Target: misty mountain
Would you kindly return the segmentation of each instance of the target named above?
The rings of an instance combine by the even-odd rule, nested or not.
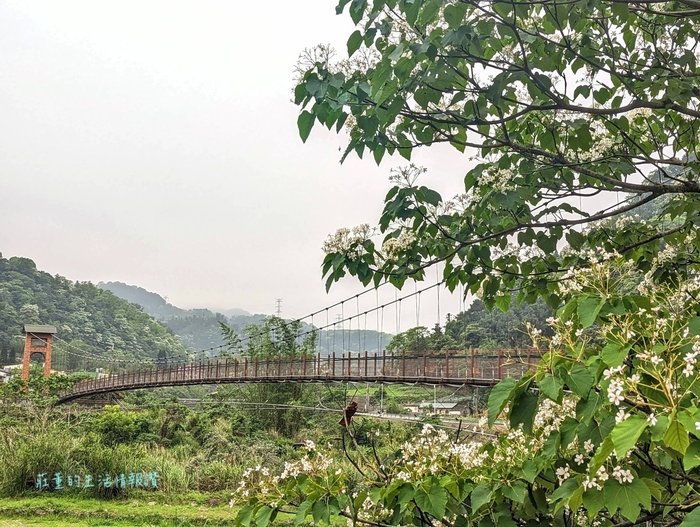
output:
[[[256,323],[264,319],[264,315],[251,315],[242,309],[231,309],[226,311],[233,316],[223,313],[217,313],[205,308],[185,309],[173,305],[160,295],[138,286],[117,282],[99,282],[98,287],[109,291],[121,298],[139,306],[148,314],[161,321],[177,335],[181,337],[182,343],[194,351],[219,346],[224,344],[220,328],[220,322],[228,324],[241,334],[247,325]]]
[[[118,282],[98,283],[99,288],[105,289],[122,298],[141,307],[148,314],[161,321],[179,337],[185,345],[194,350],[200,350],[224,344],[220,326],[222,322],[228,325],[244,339],[248,326],[260,325],[268,316],[260,314],[254,315],[240,309],[231,309],[215,312],[205,308],[185,309],[170,304],[161,296],[141,287]],[[319,331],[317,349],[322,354],[366,351],[373,353],[384,348],[392,338],[391,334],[373,331],[343,330],[339,329]],[[307,324],[302,324],[302,330],[307,331],[312,328]]]
[[[157,319],[162,321],[166,321],[171,318],[186,315],[185,310],[179,308],[169,303],[161,296],[156,293],[151,292],[139,286],[135,286],[120,282],[98,282],[97,287],[111,292],[115,295],[131,303],[140,306],[147,313]]]
[[[232,318],[238,317],[251,316],[251,313],[245,310],[239,308],[223,309],[213,308],[209,308],[214,312],[223,314],[227,317]]]

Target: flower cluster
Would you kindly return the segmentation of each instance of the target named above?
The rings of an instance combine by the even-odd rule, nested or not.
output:
[[[273,475],[269,468],[259,465],[245,470],[242,475],[238,486],[229,505],[249,500],[253,495],[268,502],[277,504],[284,500],[284,491],[280,486],[287,481],[304,476],[326,476],[330,473],[337,475],[334,471],[330,470],[334,464],[333,458],[325,453],[316,450],[316,445],[311,441],[306,441],[305,446],[307,453],[298,460],[285,462],[280,475]]]
[[[325,254],[341,254],[348,257],[357,258],[363,255],[366,251],[362,244],[372,236],[372,231],[368,224],[362,224],[351,229],[345,228],[338,229],[335,234],[329,235],[323,245],[323,250]]]
[[[400,256],[400,254],[413,246],[416,240],[416,236],[412,230],[404,229],[403,228],[397,237],[387,238],[382,245],[380,253],[385,260],[393,260]]]
[[[693,346],[692,350],[686,353],[683,358],[685,365],[682,372],[685,377],[689,377],[693,374],[695,370],[695,366],[697,362],[697,356],[700,355],[700,337],[695,337]]]
[[[514,189],[516,185],[513,180],[519,175],[515,169],[503,169],[493,165],[484,170],[478,181],[478,185],[481,187],[491,188],[500,192],[505,192]]]
[[[421,175],[427,172],[427,168],[418,166],[412,163],[407,166],[393,168],[391,169],[389,178],[390,182],[400,187],[405,188],[412,187]]]
[[[605,467],[601,466],[596,472],[593,476],[589,475],[585,476],[582,482],[582,486],[584,490],[593,489],[602,490],[604,482],[608,480],[609,476]]]
[[[467,471],[481,466],[488,457],[480,442],[474,441],[467,443],[453,443],[445,431],[435,429],[432,425],[426,424],[416,440],[404,443],[401,449],[401,455],[397,464],[394,476],[397,480],[410,481],[419,480],[428,475],[434,475],[447,470],[448,464],[451,470],[458,471]]]
[[[367,496],[358,510],[358,519],[375,523],[378,520],[383,520],[391,516],[392,512],[388,509],[379,501],[375,501],[369,496]]]

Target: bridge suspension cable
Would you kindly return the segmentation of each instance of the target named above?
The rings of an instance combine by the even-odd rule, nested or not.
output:
[[[419,290],[417,290],[402,297],[397,297],[393,300],[379,306],[368,309],[362,313],[348,316],[322,326],[313,328],[296,334],[295,338],[299,338],[337,326],[339,324],[343,324],[357,318],[383,309],[392,305],[399,305],[402,301],[443,285],[445,281],[441,281]],[[244,344],[257,336],[265,334],[260,332],[255,334],[242,337],[237,344]],[[230,344],[226,344],[207,349],[206,351],[217,349],[231,348]],[[181,364],[189,361],[179,362],[168,361],[169,364]],[[289,325],[302,320],[298,319],[284,324]],[[397,330],[400,330],[400,324],[397,324]],[[215,356],[205,358],[217,358]],[[194,355],[200,352],[196,352],[191,355]]]
[[[295,339],[329,329],[335,329],[340,323],[343,350],[345,348],[345,323],[355,321],[360,332],[360,317],[364,317],[366,330],[366,319],[369,314],[376,313],[378,325],[377,329],[378,350],[383,347],[384,309],[392,305],[396,305],[396,331],[400,333],[400,310],[401,302],[412,297],[417,297],[417,309],[420,309],[420,294],[424,292],[438,287],[444,284],[444,279],[431,285],[400,297],[395,292],[395,298],[380,305],[378,289],[387,283],[382,284],[376,288],[370,288],[301,317],[281,323],[278,328],[286,328],[301,323],[305,320],[316,316],[325,313],[326,323],[321,326],[315,326],[311,323],[311,329],[296,333]],[[89,353],[68,341],[57,336],[54,338],[60,342],[59,353],[75,357],[80,359],[93,361],[97,364],[128,365],[150,365],[159,363],[159,359],[147,358],[142,359],[110,356],[107,350],[102,354],[95,354]],[[171,357],[164,360],[168,364],[184,364],[206,358],[216,358],[222,355],[222,352],[212,356],[212,352],[232,349],[230,342],[189,352],[183,357]],[[359,298],[371,292],[375,291],[377,305],[362,312],[360,309]],[[240,337],[237,344],[242,346],[257,337],[262,336],[266,333],[261,330]],[[329,311],[337,307],[341,307],[341,317],[333,322],[329,322]],[[355,314],[345,317],[345,304],[355,300]],[[333,341],[335,341],[335,332],[333,332]]]

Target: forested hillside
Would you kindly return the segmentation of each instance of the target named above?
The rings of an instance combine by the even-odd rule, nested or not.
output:
[[[135,359],[154,358],[163,353],[182,356],[187,352],[179,339],[163,325],[135,306],[88,282],[76,282],[38,270],[32,259],[17,257],[6,259],[0,253],[0,363],[14,363],[22,348],[21,331],[23,323],[53,324],[58,327],[57,348],[73,349],[82,354],[107,355],[111,358]]]
[[[414,327],[395,336],[386,348],[390,353],[436,351],[450,349],[459,349],[478,348],[485,349],[508,348],[523,348],[532,345],[527,329],[528,323],[546,335],[553,334],[546,321],[554,313],[541,301],[531,304],[512,304],[508,311],[504,312],[496,308],[489,310],[482,301],[476,299],[467,310],[449,318],[444,328],[438,325],[431,330],[425,327]]]

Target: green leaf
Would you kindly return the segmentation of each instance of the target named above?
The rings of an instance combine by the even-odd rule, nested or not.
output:
[[[628,451],[635,446],[639,438],[648,425],[647,419],[639,416],[633,416],[617,424],[610,434],[615,450],[616,457],[621,460]]]
[[[475,487],[471,494],[470,499],[473,513],[477,512],[480,508],[491,500],[492,492],[493,492],[489,487],[482,483]]]
[[[531,459],[527,459],[523,464],[522,468],[523,478],[530,483],[533,483],[540,472],[535,462]]]
[[[363,38],[362,34],[359,30],[355,30],[348,39],[347,44],[348,56],[352,56],[359,48],[363,42]]]
[[[587,368],[581,365],[576,365],[567,373],[567,379],[570,389],[578,395],[582,397],[586,397],[595,382],[595,378],[589,371]]]
[[[444,517],[448,498],[447,491],[437,483],[432,485],[431,484],[427,491],[421,488],[418,489],[414,498],[416,503],[421,510],[429,514],[438,518]]]
[[[582,423],[590,423],[596,413],[601,400],[601,395],[595,391],[590,391],[586,399],[582,399],[577,403],[576,410],[576,414]]]
[[[605,482],[604,489],[605,500],[608,510],[612,513],[618,509],[625,518],[631,521],[635,521],[639,516],[642,507],[649,509],[651,506],[651,494],[649,489],[639,478],[635,478],[630,484],[621,484],[612,479]]]
[[[593,92],[593,96],[596,102],[603,104],[607,102],[612,96],[611,91],[608,89],[603,87]]]
[[[405,483],[400,487],[397,495],[399,504],[404,505],[413,499],[415,495],[415,490],[412,484]]]
[[[693,405],[677,413],[677,417],[678,421],[682,423],[685,429],[696,436],[700,437],[700,433],[697,429],[695,423],[699,420],[700,414],[697,409]]]
[[[305,500],[305,501],[301,503],[297,509],[295,516],[294,523],[295,526],[299,526],[306,523],[306,517],[313,505],[313,502],[309,500]]]
[[[630,11],[628,5],[625,3],[616,3],[611,3],[611,9],[613,14],[614,14],[623,20],[629,19],[630,15]]]
[[[600,311],[605,303],[605,299],[600,299],[596,297],[583,297],[578,300],[577,308],[577,312],[580,324],[584,328],[590,327],[596,320]]]
[[[689,445],[689,439],[688,432],[680,421],[674,416],[670,420],[669,426],[664,435],[664,443],[670,448],[684,455]]]
[[[429,24],[433,22],[437,13],[442,5],[442,0],[428,0],[427,2],[423,1],[423,7],[420,13],[419,22],[424,25]]]
[[[577,96],[581,95],[586,98],[590,97],[591,87],[588,85],[579,85],[574,91],[574,98],[579,97]],[[567,238],[568,240],[568,235]]]
[[[605,498],[603,493],[599,491],[590,489],[583,493],[582,499],[584,507],[585,507],[589,518],[595,517],[599,511],[605,507]]]
[[[325,501],[321,499],[315,502],[312,507],[312,513],[313,519],[316,524],[323,522],[325,523],[329,523],[330,517],[330,509],[329,504]]]
[[[256,527],[266,527],[270,522],[273,518],[274,511],[271,507],[264,505],[257,512],[255,516],[255,523]]]
[[[527,496],[527,486],[521,481],[517,481],[511,486],[505,486],[501,488],[501,491],[505,497],[506,497],[517,503],[524,503]]]
[[[610,436],[607,436],[600,445],[591,460],[589,464],[589,472],[594,474],[597,470],[607,459],[614,449],[614,445]]]
[[[700,465],[700,441],[693,441],[689,446],[685,453],[683,460],[683,464],[684,468],[688,471]]]
[[[556,508],[558,509],[568,504],[568,501],[572,494],[579,486],[578,481],[573,477],[566,480],[562,485],[557,488],[550,494],[549,499],[553,503],[559,502]]]
[[[508,377],[504,379],[491,389],[488,400],[488,418],[489,426],[492,426],[495,421],[503,410],[509,400],[518,387],[518,382],[513,378]]]
[[[439,193],[431,189],[423,188],[423,193],[424,201],[431,205],[436,206],[440,203],[442,199]]]
[[[307,142],[306,141],[315,122],[315,115],[305,110],[300,113],[297,122],[297,124],[300,136],[303,142]]]
[[[236,517],[236,523],[243,526],[248,527],[251,523],[253,517],[254,507],[251,505],[246,505],[240,509]]]
[[[608,342],[604,347],[601,353],[601,357],[603,361],[606,364],[611,367],[615,367],[622,364],[627,356],[630,348],[621,344],[613,342]]]
[[[682,522],[679,527],[700,527],[700,508],[697,508],[691,512],[686,516]]]
[[[700,316],[697,316],[692,319],[688,322],[688,327],[690,334],[695,335],[700,335]]]
[[[563,392],[563,381],[559,378],[552,375],[548,375],[539,381],[538,386],[542,393],[550,399],[558,403],[561,403]]]
[[[516,427],[521,424],[523,425],[523,429],[527,434],[531,433],[534,420],[538,405],[538,397],[529,391],[524,391],[515,398],[509,416],[511,427]]]
[[[444,17],[448,24],[450,28],[455,29],[461,25],[463,20],[466,13],[466,5],[461,3],[457,3],[455,4],[451,4],[445,7],[444,12]]]

